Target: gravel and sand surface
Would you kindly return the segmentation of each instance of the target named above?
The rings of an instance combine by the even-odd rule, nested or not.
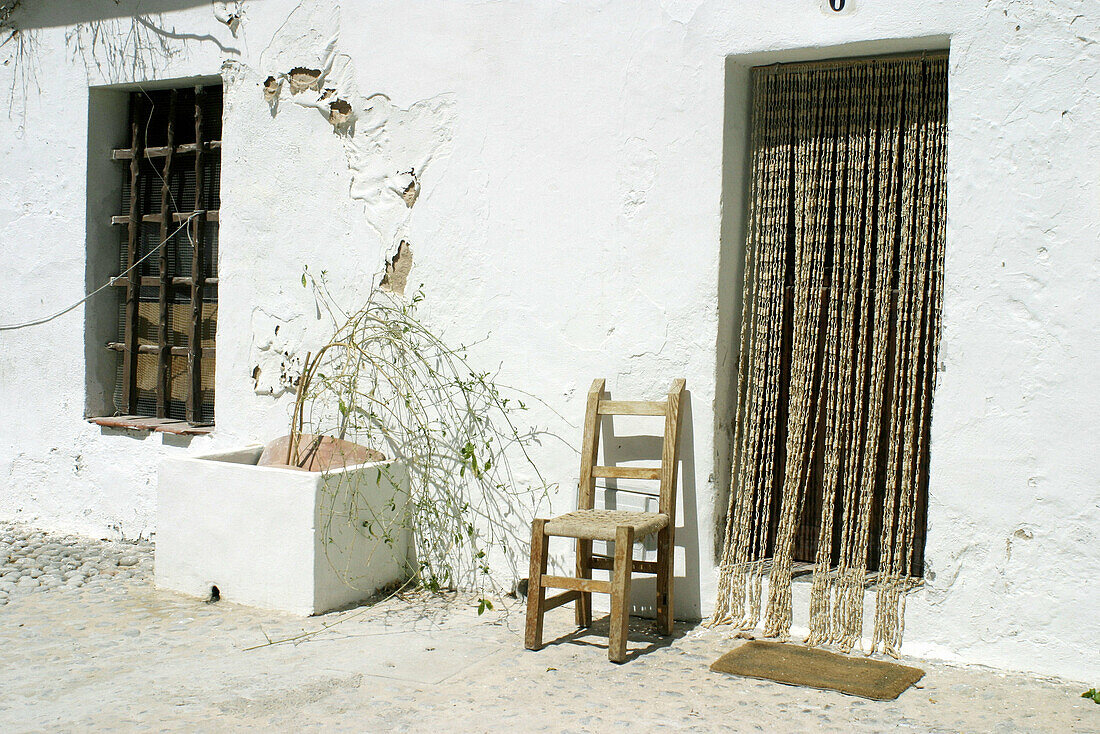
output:
[[[152,585],[152,544],[94,541],[37,532],[20,525],[0,523],[0,731],[306,731],[527,732],[706,731],[1100,732],[1100,706],[1079,696],[1087,686],[1014,673],[905,660],[928,671],[924,679],[894,702],[881,702],[711,673],[708,664],[736,644],[728,631],[681,624],[671,641],[651,633],[647,621],[632,620],[631,659],[619,667],[606,660],[606,620],[589,633],[575,631],[569,606],[547,614],[547,648],[535,654],[522,649],[523,608],[496,609],[479,616],[471,599],[420,595],[309,619],[235,605],[229,599],[213,603],[156,590]]]

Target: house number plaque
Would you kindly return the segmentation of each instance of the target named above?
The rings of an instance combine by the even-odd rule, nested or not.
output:
[[[823,14],[834,15],[848,15],[854,12],[858,4],[857,0],[818,0],[817,4]]]

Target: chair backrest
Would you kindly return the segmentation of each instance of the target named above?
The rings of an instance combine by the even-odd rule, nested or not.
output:
[[[595,480],[599,478],[656,480],[660,482],[659,512],[675,517],[677,468],[680,428],[680,406],[685,384],[684,378],[674,380],[666,400],[657,401],[619,401],[603,399],[605,379],[595,379],[588,393],[581,456],[578,509],[593,509],[595,494]],[[631,467],[597,466],[600,429],[600,417],[606,415],[664,416],[664,427],[661,463],[659,467]]]

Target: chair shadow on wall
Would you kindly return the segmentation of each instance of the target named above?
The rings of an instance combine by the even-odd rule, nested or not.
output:
[[[700,603],[699,532],[696,506],[697,492],[691,391],[685,389],[681,403],[681,421],[675,528],[673,597],[675,624],[673,636],[665,636],[658,631],[655,621],[639,624],[637,617],[656,619],[656,575],[638,573],[632,577],[630,615],[635,618],[629,626],[629,640],[635,647],[628,652],[627,661],[669,645],[699,624]],[[601,465],[612,466],[638,462],[637,465],[654,466],[660,461],[663,442],[662,419],[653,417],[604,415],[600,422]],[[597,483],[596,506],[608,509],[657,512],[659,484],[642,480],[600,479]],[[607,648],[609,619],[607,614],[594,618],[592,627],[556,637],[555,642]],[[656,536],[651,536],[634,548],[634,559],[656,560]],[[593,541],[593,552],[598,555],[613,555],[613,543]],[[595,571],[593,575],[599,578],[608,573]]]

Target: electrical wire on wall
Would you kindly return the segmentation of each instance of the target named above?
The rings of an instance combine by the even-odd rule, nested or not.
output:
[[[156,252],[176,235],[182,229],[190,224],[191,220],[196,217],[198,213],[193,213],[184,220],[179,227],[124,271],[120,276],[112,277],[104,284],[83,298],[62,310],[48,316],[22,323],[0,325],[0,331],[10,331],[43,324],[53,320],[77,308],[97,294],[111,286],[113,282],[127,275],[145,260]]]

